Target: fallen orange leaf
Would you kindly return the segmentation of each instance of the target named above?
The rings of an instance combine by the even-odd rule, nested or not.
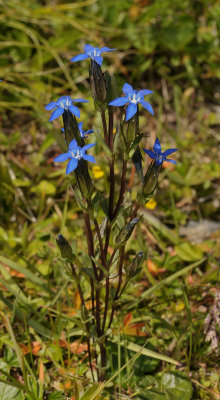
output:
[[[147,265],[148,269],[152,275],[156,276],[161,273],[165,272],[167,270],[164,268],[160,268],[153,262],[149,259],[147,259]]]
[[[40,362],[39,371],[39,379],[42,384],[44,383],[44,367],[42,359]]]
[[[73,353],[79,354],[88,350],[88,348],[87,344],[83,344],[76,341],[76,342],[71,343],[70,346],[70,351]]]
[[[36,341],[31,343],[32,349],[32,353],[33,355],[37,355],[39,351],[40,351],[42,347],[40,343]]]
[[[22,354],[24,354],[25,355],[30,353],[30,350],[28,346],[23,343],[18,343],[19,346],[22,352]]]
[[[130,323],[133,317],[131,312],[129,312],[125,317],[123,321],[123,323],[124,327],[128,326]]]
[[[80,297],[79,292],[80,291],[76,290],[74,296],[74,308],[75,310],[79,310],[81,306],[81,301]]]

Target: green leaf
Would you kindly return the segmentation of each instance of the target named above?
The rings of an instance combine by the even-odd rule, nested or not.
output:
[[[48,398],[48,400],[65,400],[66,397],[60,392],[58,391],[54,391],[56,392],[51,393]]]
[[[198,246],[190,244],[189,242],[185,242],[175,246],[175,249],[177,254],[182,260],[187,261],[195,261],[199,260],[203,257],[203,253],[201,249]]]
[[[51,183],[50,182],[46,180],[42,180],[39,184],[31,189],[32,192],[41,194],[46,195],[51,195],[55,193],[56,193],[56,186]]]
[[[0,399],[3,400],[22,400],[24,399],[22,391],[16,387],[13,386],[15,385],[11,382],[3,383],[0,379]]]
[[[170,400],[190,400],[192,396],[193,390],[192,385],[188,378],[183,375],[179,373],[171,372],[165,372],[162,376],[161,380],[165,393],[167,393]]]
[[[164,279],[160,282],[156,284],[142,293],[139,299],[135,301],[135,304],[137,304],[143,300],[144,298],[148,298],[150,294],[154,293],[155,292],[162,287],[169,284],[179,277],[189,272],[194,268],[201,264],[205,261],[205,258],[202,258],[202,259],[186,267]],[[134,307],[134,302],[132,306]]]
[[[166,372],[162,374],[158,374],[154,376],[149,375],[142,379],[139,384],[141,389],[143,386],[143,390],[140,395],[140,399],[153,400],[190,400],[192,397],[193,389],[191,383],[187,377],[178,372],[178,373],[171,371],[170,372]]]
[[[104,383],[98,383],[100,384],[96,384],[87,390],[81,398],[80,400],[95,400],[97,396],[101,393],[104,387]]]
[[[98,143],[100,144],[103,149],[105,153],[108,157],[112,158],[113,155],[108,146],[105,142],[103,138],[99,132],[94,126],[93,129],[93,130]]]
[[[7,257],[0,256],[0,261],[8,266],[12,269],[24,274],[26,277],[28,279],[34,283],[38,285],[43,287],[46,291],[47,289],[47,288],[42,279],[37,276],[29,270],[28,269],[21,266],[17,263],[6,258]]]
[[[121,344],[122,346],[126,346],[128,350],[134,351],[135,353],[139,353],[144,355],[150,357],[171,363],[177,365],[179,365],[179,363],[175,360],[165,355],[163,355],[154,351],[147,349],[146,348],[134,343],[126,341],[127,342],[122,341]],[[113,342],[117,342],[118,339],[114,339]]]
[[[83,273],[90,278],[92,278],[92,280],[98,284],[97,280],[96,279],[93,271],[92,268],[86,267],[84,267],[79,271]]]
[[[169,19],[165,19],[164,25],[159,33],[160,37],[159,38],[164,47],[176,52],[183,49],[193,38],[195,30],[194,23],[191,17],[183,16],[178,19],[173,19],[168,23]]]

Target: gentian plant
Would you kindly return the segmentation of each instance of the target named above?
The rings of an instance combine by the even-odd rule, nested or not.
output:
[[[154,143],[153,151],[142,149],[141,143],[143,136],[139,127],[139,103],[151,114],[154,114],[152,106],[144,100],[144,96],[152,94],[151,89],[134,90],[130,84],[125,83],[122,90],[124,96],[120,97],[115,77],[107,72],[103,73],[101,67],[103,59],[100,54],[114,50],[107,47],[97,48],[87,44],[84,48],[84,53],[72,58],[72,62],[90,59],[89,74],[91,93],[94,100],[95,109],[99,112],[102,125],[102,132],[94,129],[97,145],[96,153],[101,147],[105,155],[105,161],[109,168],[108,177],[109,186],[107,191],[99,191],[90,176],[89,167],[90,162],[95,163],[93,155],[87,153],[96,143],[85,144],[85,139],[92,130],[82,131],[82,122],[76,122],[80,115],[80,111],[73,103],[87,102],[82,99],[72,100],[70,96],[64,96],[46,106],[46,110],[54,110],[51,116],[50,121],[62,115],[63,119],[64,145],[64,153],[54,158],[55,162],[68,162],[66,170],[70,180],[70,186],[73,190],[84,221],[88,252],[87,257],[80,258],[77,248],[73,249],[65,237],[60,232],[57,241],[65,268],[75,281],[81,301],[81,309],[80,318],[84,336],[87,343],[90,367],[93,380],[103,380],[108,369],[107,350],[108,339],[111,335],[116,315],[120,309],[125,289],[140,270],[145,254],[140,250],[132,259],[127,250],[127,243],[141,219],[141,208],[153,195],[157,186],[159,174],[164,161],[177,163],[167,157],[178,149],[171,149],[161,152],[161,146],[158,138]],[[132,166],[137,174],[138,189],[135,196],[128,184],[128,172]],[[89,282],[91,292],[84,293],[82,287],[85,279]],[[143,151],[152,159],[148,166],[143,158]],[[114,134],[114,118],[116,123],[116,133]],[[115,163],[120,173],[116,174]],[[119,113],[115,107],[122,107]],[[98,164],[100,156],[97,155],[96,160]],[[87,307],[90,302],[91,308]]]

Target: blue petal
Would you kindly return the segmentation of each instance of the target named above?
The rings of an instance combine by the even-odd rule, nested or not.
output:
[[[83,122],[79,122],[81,123],[78,123],[78,127],[80,132],[82,132],[82,128]]]
[[[112,49],[107,47],[103,47],[101,48],[100,49],[101,54],[103,52],[115,51],[114,50],[116,49]]]
[[[85,53],[81,54],[80,54],[70,59],[71,62],[74,62],[84,60],[88,58],[89,57],[88,54],[83,54]]]
[[[61,131],[64,132],[65,132],[64,128],[61,128]]]
[[[155,159],[156,158],[156,154],[152,151],[151,150],[143,149],[144,152],[147,153],[150,158]]]
[[[95,56],[94,58],[97,63],[101,66],[103,61],[103,58],[100,56]]]
[[[152,106],[147,102],[143,100],[140,101],[140,102],[144,108],[148,110],[153,116],[154,114],[154,112]]]
[[[170,162],[171,163],[176,164],[178,163],[174,160],[165,158],[164,161]]]
[[[62,115],[64,112],[64,108],[58,107],[57,109],[53,111],[49,120],[50,122],[55,119]]]
[[[94,49],[94,47],[88,44],[87,43],[84,47],[84,51],[87,52],[88,52]]]
[[[163,151],[163,156],[166,157],[174,152],[178,151],[178,149],[170,149],[166,150],[164,153]]]
[[[49,103],[49,104],[45,106],[45,109],[49,111],[53,110],[56,106],[57,108],[57,102],[53,102]]]
[[[96,163],[96,161],[94,157],[90,155],[86,154],[85,156],[84,154],[82,158],[87,161],[91,162]]]
[[[84,132],[84,134],[89,134],[95,132],[91,129],[89,130]]]
[[[52,161],[59,162],[63,162],[70,158],[68,153],[64,153],[60,155],[53,159],[55,160]]]
[[[80,98],[72,100],[74,102],[78,102],[87,103],[90,101]]]
[[[157,154],[161,154],[161,147],[160,142],[158,138],[156,138],[153,148],[154,152]]]
[[[126,83],[125,83],[122,89],[123,93],[128,94],[133,93],[134,92],[133,88],[130,84]]]
[[[78,117],[80,117],[80,111],[77,107],[72,104],[69,106],[69,111],[70,109],[71,113]]]
[[[93,144],[88,144],[83,147],[82,150],[82,151],[86,151],[92,147],[96,145],[96,143],[91,143]]]
[[[154,92],[150,90],[145,89],[143,90],[138,91],[138,95],[139,94],[143,96],[148,95],[154,93]]]
[[[74,150],[76,150],[78,146],[76,141],[74,138],[69,144],[69,149],[73,151]]]
[[[117,98],[109,103],[109,105],[114,106],[122,106],[129,102],[128,98],[127,97],[126,95],[125,97],[121,97]]]
[[[76,158],[72,158],[69,162],[66,169],[66,174],[68,174],[72,172],[74,170],[75,170],[78,164],[78,159]]]
[[[127,108],[126,113],[126,121],[127,121],[135,115],[137,111],[137,104],[131,103],[130,103]]]

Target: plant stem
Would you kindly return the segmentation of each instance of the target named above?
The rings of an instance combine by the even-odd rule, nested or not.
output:
[[[113,213],[113,219],[115,218],[118,212],[120,207],[123,202],[124,194],[125,191],[126,177],[127,161],[123,159],[122,174],[121,184],[119,197],[115,209]]]
[[[88,249],[88,253],[91,258],[91,260],[94,274],[97,280],[98,280],[98,275],[96,266],[94,261],[92,258],[93,256],[94,258],[94,249],[93,236],[91,227],[90,222],[89,215],[85,213],[84,215],[85,225],[85,230],[87,239]]]
[[[76,282],[77,288],[79,293],[82,306],[83,306],[86,308],[84,299],[83,294],[79,280],[79,279],[76,273],[75,268],[73,263],[70,263],[73,276]],[[89,362],[92,375],[94,382],[94,376],[92,362],[91,352],[89,334],[90,332],[89,328],[89,324],[85,322],[85,325],[87,333],[87,344],[88,348]]]
[[[118,284],[115,295],[114,300],[114,302],[118,300],[120,296],[119,295],[120,290],[122,282],[122,272],[124,256],[125,249],[124,245],[120,250],[119,268],[119,277]],[[115,309],[116,311],[116,307],[115,302],[112,307],[112,309],[110,319],[108,326],[108,328],[110,328],[113,320]]]
[[[101,113],[102,122],[103,126],[104,138],[107,145],[108,143],[108,132],[106,120],[105,113],[103,110]]]

